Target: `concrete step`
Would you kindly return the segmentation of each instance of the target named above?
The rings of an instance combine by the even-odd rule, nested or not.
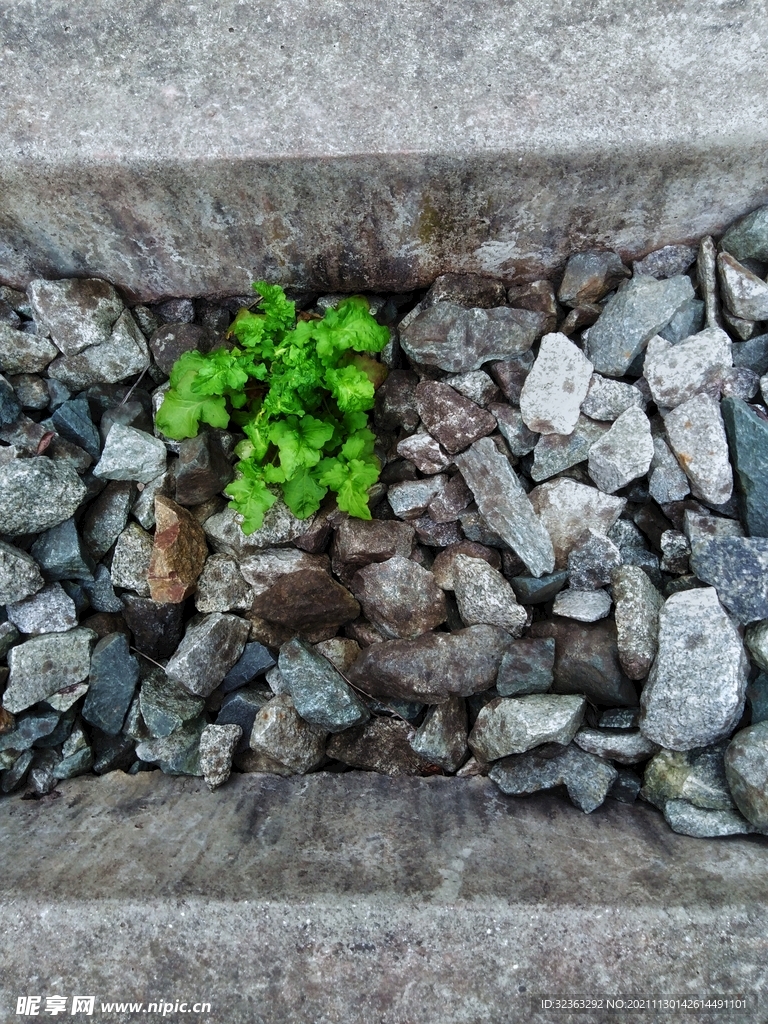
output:
[[[34,276],[98,275],[116,282],[135,298],[245,292],[256,277],[323,290],[409,289],[449,270],[531,278],[559,266],[571,251],[598,245],[635,257],[665,244],[694,240],[768,200],[768,25],[764,0],[631,0],[621,5],[612,0],[452,0],[428,5],[414,0],[362,5],[352,0],[162,4],[145,0],[17,1],[0,9],[0,94],[0,280],[22,287]]]
[[[707,997],[741,995],[750,1001],[746,1013],[695,1013],[696,1021],[765,1022],[768,991],[768,862],[764,840],[750,836],[707,842],[673,834],[653,808],[608,802],[590,816],[576,810],[557,792],[526,799],[507,798],[485,779],[394,779],[366,773],[322,774],[290,779],[263,775],[235,776],[225,788],[211,795],[200,780],[171,778],[156,772],[131,777],[118,773],[72,780],[38,802],[7,798],[0,802],[0,1019],[11,1022],[19,995],[47,997],[79,995],[94,995],[99,1022],[146,1020],[146,1013],[101,1012],[101,1002],[211,1002],[210,1012],[168,1017],[222,1024],[488,1024],[679,1019],[667,1010],[636,1015],[605,1008],[577,1014],[541,1010],[541,998]]]

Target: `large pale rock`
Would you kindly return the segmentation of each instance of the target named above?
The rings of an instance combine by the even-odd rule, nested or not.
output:
[[[661,505],[671,502],[683,500],[690,492],[688,479],[663,437],[653,437],[654,453],[650,468],[649,483],[649,494]]]
[[[616,569],[612,576],[619,658],[623,669],[630,679],[637,680],[645,678],[656,655],[658,634],[658,619],[663,600],[643,569],[637,566],[627,565]]]
[[[86,489],[76,472],[66,460],[55,460],[45,457],[17,458],[0,463],[0,528],[4,534],[11,536],[28,533],[45,531],[71,517],[86,495]]]
[[[94,469],[94,475],[109,480],[136,481],[147,484],[165,471],[167,458],[166,448],[162,441],[143,431],[115,422],[109,431],[100,460]]]
[[[227,554],[240,560],[261,549],[295,541],[309,531],[314,523],[315,516],[302,520],[297,519],[280,499],[265,513],[262,528],[246,536],[241,528],[242,517],[229,508],[208,518],[203,525],[208,541],[216,552]]]
[[[514,591],[502,574],[485,560],[458,553],[453,561],[452,580],[460,617],[466,626],[484,623],[502,627],[513,636],[520,636],[528,621],[527,612],[517,601]]]
[[[740,811],[754,826],[763,831],[768,831],[768,721],[763,721],[737,733],[729,744],[725,754],[725,772],[734,799]]]
[[[547,531],[553,545],[556,568],[566,568],[571,550],[588,538],[590,530],[605,536],[618,518],[626,505],[626,499],[607,495],[596,489],[567,478],[561,478],[541,484],[530,492],[529,499],[539,521]]]
[[[641,696],[641,730],[648,739],[672,750],[685,750],[714,743],[728,736],[740,719],[744,706],[747,681],[747,659],[741,639],[718,599],[715,589],[705,588],[673,594],[666,602],[659,615],[658,653]]]
[[[256,715],[250,736],[250,746],[253,751],[263,754],[286,767],[291,774],[303,774],[319,766],[324,758],[327,732],[305,721],[296,711],[291,697],[286,693],[273,698]]]
[[[586,396],[592,375],[592,365],[582,352],[563,334],[553,333],[543,337],[535,364],[527,377],[520,396],[520,409],[523,420],[529,429],[544,434],[570,434],[574,429],[578,420],[580,407]]]
[[[72,355],[63,355],[53,361],[48,368],[49,376],[61,382],[72,391],[82,390],[96,384],[118,382],[148,369],[151,359],[145,340],[129,311],[125,310],[116,322],[108,339]]]
[[[647,347],[643,372],[650,388],[654,400],[658,406],[673,408],[700,392],[716,389],[733,362],[731,339],[721,328],[708,328],[675,345],[658,336],[651,339]]]
[[[717,263],[723,300],[729,311],[735,316],[745,320],[760,321],[768,319],[768,285],[748,269],[741,265],[729,252],[722,252],[718,255]]]
[[[581,406],[581,411],[585,416],[598,421],[614,421],[627,409],[635,407],[644,410],[646,403],[641,391],[635,386],[593,373],[586,398]]]
[[[54,633],[36,637],[14,647],[9,651],[8,658],[10,672],[7,687],[3,696],[3,708],[15,714],[66,688],[75,686],[87,678],[90,666],[90,650],[96,635],[89,629],[75,629],[64,633]]]
[[[589,450],[588,470],[591,477],[603,492],[612,493],[648,472],[654,453],[650,423],[644,412],[640,408],[633,407],[628,409],[617,418],[607,433],[593,444]]]
[[[384,562],[371,563],[357,572],[352,581],[352,589],[366,616],[388,639],[413,638],[434,628],[445,620],[447,613],[445,596],[431,573],[410,559],[396,556]]]
[[[573,739],[584,717],[586,702],[583,697],[574,695],[531,694],[526,696],[494,699],[481,709],[468,739],[469,745],[476,757],[487,762],[528,750],[546,743],[556,743],[565,746]]]
[[[115,288],[107,282],[99,279],[67,279],[55,281],[38,279],[30,282],[27,292],[39,332],[43,336],[50,334],[59,350],[66,355],[75,354],[91,346],[98,345],[109,339],[113,326],[123,311],[124,305]]]
[[[42,335],[34,335],[18,330],[7,324],[0,321],[0,371],[7,374],[36,373],[42,372],[58,354],[56,347]]]
[[[148,583],[152,599],[160,603],[180,603],[193,593],[207,557],[208,551],[203,529],[191,513],[167,497],[159,495],[155,499],[156,530],[148,572]]]
[[[0,539],[0,605],[5,605],[13,602],[22,601],[36,593],[43,588],[45,582],[38,566],[34,559],[26,552]]]
[[[694,496],[717,505],[727,502],[732,493],[733,479],[725,430],[718,402],[705,394],[699,393],[680,405],[666,416],[664,423],[670,446],[687,476]]]

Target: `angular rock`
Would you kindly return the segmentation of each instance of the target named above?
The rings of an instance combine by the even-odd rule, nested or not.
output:
[[[476,440],[493,432],[496,428],[496,420],[492,414],[474,403],[443,382],[424,380],[416,387],[416,403],[419,414],[429,433],[451,454],[462,451]]]
[[[683,800],[669,800],[664,806],[664,816],[671,829],[678,833],[698,838],[712,838],[747,833],[753,830],[747,821],[737,811],[727,810],[704,810]]]
[[[509,360],[491,362],[489,366],[490,373],[508,401],[514,405],[518,405],[524,382],[534,363],[534,355],[531,351],[527,351]]]
[[[437,584],[444,590],[454,590],[453,574],[455,559],[460,554],[484,560],[495,569],[501,569],[501,560],[497,550],[466,540],[447,547],[438,554],[432,566],[432,573]]]
[[[445,620],[447,612],[444,594],[436,583],[432,574],[411,560],[400,556],[396,556],[384,562],[372,563],[358,571],[352,582],[353,592],[368,619],[389,639],[413,638],[434,628]]]
[[[55,460],[45,457],[19,458],[0,464],[0,521],[4,533],[9,536],[45,531],[71,517],[86,496],[86,489],[75,470],[64,460]]]
[[[692,570],[700,580],[716,588],[719,599],[741,623],[747,624],[768,617],[768,538],[748,538],[723,536],[704,540],[692,540],[690,562]]]
[[[153,544],[152,537],[136,523],[130,523],[118,538],[114,551],[111,568],[112,581],[115,586],[134,591],[142,597],[149,597],[150,592],[148,576]]]
[[[462,512],[472,503],[473,496],[460,473],[455,473],[449,480],[442,492],[435,497],[430,503],[427,510],[429,519],[435,524],[454,523]],[[414,520],[414,523],[421,523],[422,519]]]
[[[123,609],[122,601],[116,596],[110,573],[104,564],[96,567],[93,581],[82,581],[82,589],[87,596],[93,610],[99,613],[122,613]]]
[[[211,350],[213,339],[209,332],[203,327],[189,323],[176,322],[165,324],[154,331],[149,339],[149,346],[155,361],[164,374],[169,375],[175,362],[186,352],[196,350],[205,353]]]
[[[728,445],[719,404],[708,395],[699,393],[680,405],[666,416],[664,423],[670,446],[687,476],[694,496],[716,505],[724,504],[732,496],[733,478],[728,456]]]
[[[598,590],[610,583],[613,571],[622,564],[622,556],[617,546],[605,535],[589,529],[581,542],[571,549],[568,556],[568,568],[570,587],[576,590]]]
[[[434,548],[442,548],[462,541],[465,535],[462,529],[455,520],[438,524],[428,515],[412,521],[416,537],[420,544]]]
[[[0,426],[7,426],[15,423],[21,414],[21,406],[12,386],[4,377],[0,376]]]
[[[175,466],[176,491],[175,496],[177,503],[186,506],[198,505],[219,494],[234,477],[234,471],[224,452],[219,437],[205,430],[195,437],[184,440],[180,444],[178,461]]]
[[[706,588],[673,594],[666,602],[659,615],[658,653],[641,696],[642,713],[640,727],[646,737],[669,750],[685,750],[718,742],[729,735],[741,717],[745,702],[747,659],[740,637],[718,600],[714,589]]]
[[[533,694],[512,698],[498,697],[482,708],[467,741],[477,759],[489,762],[514,754],[518,754],[547,743],[555,743],[565,746],[574,738],[584,716],[587,703],[583,697],[545,694]]]
[[[328,570],[329,566],[327,557],[323,555],[312,555],[293,548],[266,548],[248,556],[239,563],[239,570],[251,591],[251,597],[262,594],[277,582],[283,576],[306,569]]]
[[[582,352],[565,335],[555,333],[544,336],[535,362],[523,385],[520,397],[520,411],[524,422],[529,429],[544,434],[571,434],[578,420],[580,407],[586,396],[592,374],[592,365]]]
[[[235,560],[226,555],[212,555],[207,558],[197,582],[195,605],[198,611],[202,613],[236,611],[246,612],[251,607],[253,599],[253,591],[243,577]]]
[[[90,664],[90,650],[94,635],[89,629],[74,629],[64,633],[49,634],[31,639],[12,648],[8,654],[9,672],[8,685],[3,696],[3,706],[12,713],[22,711],[41,700],[47,700],[51,695],[81,682],[88,677]]]
[[[691,299],[678,310],[665,328],[659,332],[659,336],[672,343],[676,344],[699,332],[704,328],[706,313],[705,303],[698,299]]]
[[[200,740],[206,724],[204,716],[200,716],[166,737],[146,739],[136,745],[136,756],[142,761],[157,764],[164,773],[174,775],[185,775],[198,776],[202,774],[199,753]]]
[[[659,746],[646,738],[638,729],[626,730],[617,730],[602,728],[581,728],[574,737],[575,744],[584,750],[607,760],[617,761],[622,764],[634,764],[646,760],[659,751]]]
[[[605,252],[591,251],[574,255],[569,258],[558,294],[559,301],[565,305],[574,307],[597,302],[629,275],[629,271],[623,264],[618,254],[609,251]]]
[[[669,245],[648,254],[643,260],[633,262],[633,275],[638,276],[649,276],[659,279],[671,277],[685,273],[696,260],[697,248],[689,245]]]
[[[489,375],[483,370],[477,370],[450,377],[446,382],[466,398],[479,405],[486,408],[500,397],[498,387]]]
[[[581,406],[581,412],[591,419],[599,421],[614,421],[623,413],[631,408],[645,409],[645,401],[641,392],[634,386],[593,373],[590,382],[588,392]]]
[[[424,301],[427,307],[440,302],[451,302],[468,308],[479,307],[485,309],[504,305],[505,293],[503,282],[496,279],[474,274],[449,273],[438,276],[429,289]]]
[[[554,567],[554,552],[548,531],[535,514],[530,501],[507,459],[498,452],[492,440],[484,438],[475,442],[469,450],[459,455],[456,460],[467,484],[472,491],[480,511],[488,523],[521,558],[531,573],[537,577],[551,572]]]
[[[736,472],[741,505],[748,534],[752,536],[768,537],[768,420],[744,402],[734,398],[725,398],[721,404],[721,411],[728,440],[732,463]]]
[[[587,459],[592,446],[606,434],[609,428],[607,424],[595,422],[580,414],[576,427],[570,435],[551,434],[541,436],[535,447],[533,466],[530,471],[531,478],[537,482],[545,480]]]
[[[393,776],[420,774],[430,763],[417,753],[411,745],[412,730],[406,722],[385,717],[373,718],[365,724],[332,736],[326,748],[327,756],[356,768]]]
[[[377,391],[375,396],[374,417],[376,426],[382,431],[396,431],[401,429],[408,433],[414,432],[419,423],[419,416],[416,407],[415,395],[418,378],[411,371],[403,369],[392,369],[387,378]]]
[[[612,377],[622,377],[638,354],[643,351],[649,340],[666,326],[678,310],[694,296],[692,284],[687,276],[681,275],[664,280],[643,276],[633,278],[609,300],[601,316],[590,329],[587,344],[587,355],[597,372]]]
[[[413,462],[419,471],[429,475],[441,472],[451,465],[451,460],[438,441],[428,433],[415,433],[397,444],[397,451],[400,456]]]
[[[264,754],[283,765],[294,774],[304,774],[320,765],[325,757],[326,732],[310,724],[300,717],[293,704],[292,698],[286,693],[275,697],[256,715],[250,737],[251,750]]]
[[[181,605],[157,603],[149,598],[125,594],[122,599],[125,620],[133,635],[135,647],[142,653],[154,659],[167,658],[175,651],[181,641],[183,633],[183,609]]]
[[[311,529],[315,519],[313,515],[304,520],[297,519],[282,501],[278,500],[264,515],[264,521],[260,529],[247,536],[242,531],[237,513],[228,508],[205,520],[203,527],[209,542],[216,552],[230,555],[239,561],[263,548],[284,544],[297,540]]]
[[[101,451],[101,440],[99,432],[92,421],[88,404],[84,397],[67,401],[58,406],[51,416],[51,421],[60,435],[69,441],[83,448],[95,460],[99,459]]]
[[[434,499],[443,493],[449,478],[443,474],[435,474],[425,479],[413,480],[406,480],[392,484],[388,487],[387,498],[394,514],[402,519],[411,520],[420,518]]]
[[[342,520],[335,533],[332,558],[334,570],[337,574],[342,566],[348,571],[374,562],[383,562],[397,555],[406,558],[410,557],[414,541],[414,531],[411,525],[394,521],[371,520],[367,521],[349,517]]]
[[[644,799],[663,810],[669,800],[683,800],[690,805],[706,810],[735,811],[736,807],[726,777],[724,757],[728,741],[686,751],[660,750],[648,763],[645,769],[642,794]]]
[[[49,395],[45,380],[35,374],[29,373],[22,373],[9,376],[8,379],[23,409],[43,410],[49,405]],[[0,325],[0,345],[2,342],[2,325]],[[0,369],[3,366],[0,361]]]
[[[431,704],[442,703],[453,695],[466,696],[486,690],[493,685],[504,652],[512,641],[508,633],[499,627],[478,625],[447,633],[426,633],[413,640],[383,641],[364,649],[347,674],[353,684],[374,697],[391,697]]]
[[[0,322],[0,371],[9,374],[42,372],[58,354],[56,347],[41,334],[37,335],[18,330],[6,323]]]
[[[131,481],[111,481],[90,506],[82,522],[83,540],[91,556],[97,561],[105,555],[125,528],[135,497],[135,487]],[[149,522],[148,526],[155,525]]]
[[[619,659],[615,624],[609,619],[592,624],[580,624],[570,620],[536,620],[531,627],[531,636],[535,638],[554,638],[556,647],[552,693],[583,694],[592,702],[599,705],[632,707],[638,703],[635,688],[622,672]]]
[[[52,734],[59,723],[61,713],[51,710],[41,710],[27,713],[18,717],[14,725],[0,736],[0,752],[13,751],[19,753],[32,747],[35,742]]]
[[[457,552],[453,560],[452,571],[452,581],[460,616],[465,626],[484,624],[499,626],[504,629],[512,636],[519,636],[527,624],[528,618],[525,609],[518,604],[514,591],[502,574],[485,560]]]
[[[467,731],[468,725],[465,701],[462,697],[453,697],[442,704],[429,708],[422,723],[410,741],[413,750],[426,761],[438,765],[448,772],[453,773],[464,763],[469,752],[467,744]]]
[[[506,441],[512,454],[518,457],[524,456],[534,449],[538,441],[540,435],[528,429],[523,420],[519,409],[505,403],[492,403],[489,407],[489,411],[495,416],[499,430]]]
[[[610,611],[612,602],[609,594],[604,590],[600,589],[580,590],[570,587],[559,592],[555,599],[553,606],[553,614],[583,622],[594,622],[606,617]]]
[[[139,677],[139,662],[130,652],[127,638],[121,633],[114,633],[100,640],[94,648],[91,660],[89,688],[82,711],[83,719],[100,729],[108,735],[116,735],[121,731],[125,717],[131,704]]]
[[[41,590],[45,582],[35,561],[28,553],[0,539],[0,605],[22,601]]]
[[[87,348],[74,355],[63,355],[53,361],[48,368],[49,375],[74,391],[83,390],[95,384],[119,382],[132,375],[142,373],[150,367],[150,356],[145,340],[129,311],[125,310],[115,324],[111,334],[107,340]]]
[[[750,626],[745,633],[745,643],[752,659],[762,670],[768,670],[768,621],[761,621]]]
[[[67,355],[78,353],[90,346],[101,344],[109,338],[114,324],[123,311],[124,305],[114,287],[106,281],[95,279],[69,279],[54,281],[38,279],[29,284],[27,292],[38,327],[44,334],[50,333],[58,348]]]
[[[734,398],[749,402],[759,393],[759,375],[745,367],[734,367],[727,371],[721,383],[721,393],[724,398]]]
[[[422,365],[435,366],[453,373],[460,373],[478,369],[484,363],[494,360],[504,360],[530,349],[534,341],[541,335],[546,317],[540,313],[503,307],[486,310],[477,308],[465,309],[451,302],[440,302],[420,313],[405,329],[401,329],[401,346],[409,358]]]
[[[223,701],[216,720],[216,725],[237,725],[241,731],[241,736],[237,743],[235,753],[240,754],[249,750],[250,736],[256,716],[267,704],[272,696],[271,692],[261,689],[248,687],[240,689],[226,696]]]
[[[647,347],[643,373],[649,385],[654,400],[658,406],[673,408],[684,402],[699,392],[716,390],[732,364],[732,343],[726,332],[719,328],[708,328],[675,345],[658,336],[651,339]]]
[[[184,727],[185,723],[193,722],[200,716],[204,706],[204,701],[189,694],[184,688],[168,678],[162,669],[150,666],[149,670],[145,673],[139,693],[139,705],[142,718],[151,737],[156,738],[164,738]]]
[[[647,473],[654,454],[654,450],[649,419],[641,409],[633,407],[621,414],[605,435],[593,444],[589,450],[588,470],[591,477],[603,492],[612,493]]]
[[[84,549],[74,519],[70,518],[39,536],[31,548],[31,553],[41,568],[46,579],[50,581],[71,580],[87,580],[93,578],[93,562]]]
[[[761,672],[758,676],[747,688],[747,696],[751,710],[751,724],[754,725],[764,721],[768,721],[768,674]]]
[[[566,478],[561,478],[541,484],[530,492],[529,500],[541,524],[551,538],[555,555],[555,565],[559,568],[565,568],[571,550],[586,539],[590,530],[599,534],[607,534],[623,510],[627,499],[609,496],[596,489]]]
[[[221,684],[222,691],[227,693],[245,685],[274,666],[276,662],[269,650],[260,643],[247,643],[240,658],[233,667],[229,670]]]
[[[768,831],[768,722],[763,721],[740,731],[735,735],[726,749],[724,761],[726,777],[735,802],[741,812],[753,826],[762,831]]]
[[[571,744],[564,749],[558,745],[538,748],[520,755],[513,755],[494,764],[489,772],[489,776],[504,793],[511,795],[528,794],[564,785],[573,804],[586,813],[590,813],[602,804],[618,776],[617,770],[601,759]]]
[[[768,319],[768,285],[748,269],[740,264],[729,252],[721,252],[717,258],[717,262],[722,298],[729,311],[736,317],[747,320],[760,321]]]
[[[623,669],[630,679],[637,680],[646,678],[657,652],[659,614],[664,601],[643,570],[637,566],[625,565],[615,570],[612,576],[619,658]]]
[[[189,511],[164,496],[158,495],[155,500],[155,516],[157,525],[148,572],[148,583],[152,599],[160,603],[182,603],[195,589],[196,583],[205,563],[208,552],[204,531]]]
[[[488,547],[502,549],[506,548],[506,543],[503,537],[489,526],[487,522],[474,503],[459,516],[459,522],[465,538],[470,541]],[[514,552],[509,552],[509,556],[517,561],[522,568],[523,563]]]
[[[94,475],[104,479],[136,481],[146,484],[165,471],[167,455],[165,446],[160,440],[143,431],[116,422],[110,430],[99,462],[94,469]]]
[[[356,618],[360,612],[360,606],[350,593],[320,568],[307,568],[283,575],[268,589],[255,597],[250,614],[272,624],[285,634],[284,641],[296,635],[314,642],[334,636],[341,625]]]
[[[739,260],[754,259],[764,262],[768,262],[768,206],[763,206],[738,221],[727,230],[721,241],[722,248]]]
[[[684,534],[677,531],[669,530],[662,533],[660,544],[663,556],[661,564],[662,571],[677,574],[686,574],[689,570],[690,545]]]
[[[201,734],[199,747],[200,771],[211,791],[225,783],[230,776],[233,756],[236,747],[242,736],[242,730],[239,725],[233,724],[219,725],[206,725]]]
[[[496,689],[500,696],[507,697],[546,692],[552,686],[555,655],[555,639],[519,639],[508,647],[503,655],[496,680]]]
[[[337,733],[366,722],[370,716],[368,709],[329,660],[296,637],[281,648],[278,663],[281,675],[293,700],[294,707],[304,720],[330,733]]]
[[[58,582],[46,586],[34,595],[16,603],[12,603],[7,606],[8,619],[24,634],[33,635],[52,633],[63,633],[77,626],[78,620],[74,603]]]
[[[180,684],[193,695],[206,697],[217,687],[242,654],[249,631],[248,623],[235,615],[213,613],[192,621],[188,626],[182,642],[166,666],[166,673],[170,679]]]
[[[653,437],[654,455],[650,466],[649,485],[649,493],[661,506],[670,502],[683,500],[690,492],[688,479],[676,458],[662,437]]]

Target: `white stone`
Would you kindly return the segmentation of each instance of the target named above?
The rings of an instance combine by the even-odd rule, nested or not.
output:
[[[768,285],[726,252],[722,252],[716,257],[723,299],[725,304],[733,315],[744,320],[761,321],[768,319]]]
[[[610,611],[612,602],[608,593],[604,590],[583,590],[565,589],[556,596],[553,607],[553,614],[574,619],[583,622],[594,622],[606,617]]]
[[[648,344],[643,371],[656,404],[661,407],[674,408],[698,392],[709,389],[716,389],[727,371],[733,365],[731,340],[722,329],[716,327],[706,329],[675,345],[657,335]]]
[[[522,389],[520,400],[520,408],[523,420],[529,429],[545,434],[571,434],[578,420],[580,407],[587,394],[593,367],[582,351],[563,334],[551,333],[542,338],[538,355]]]
[[[501,626],[513,636],[520,636],[528,621],[527,612],[518,602],[512,588],[502,574],[482,559],[474,558],[464,554],[457,554],[453,562],[453,586],[460,616],[466,626],[484,624]]]
[[[626,504],[626,499],[607,495],[596,488],[581,484],[568,478],[561,478],[540,484],[530,492],[529,499],[540,521],[549,533],[555,552],[556,568],[567,568],[568,555],[573,548],[588,537],[590,529],[605,536],[619,517]]]
[[[612,493],[648,472],[654,453],[650,423],[644,412],[636,407],[632,407],[619,416],[605,435],[592,445],[589,451],[588,464],[589,474],[603,492]]]
[[[666,415],[664,423],[670,446],[689,479],[693,495],[718,506],[728,501],[733,490],[733,478],[726,435],[718,401],[700,392]]]

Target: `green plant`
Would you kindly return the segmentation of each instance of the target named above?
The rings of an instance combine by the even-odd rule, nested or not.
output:
[[[293,514],[304,519],[316,511],[329,489],[337,494],[338,507],[359,518],[369,519],[368,490],[378,478],[381,466],[373,451],[375,436],[368,427],[367,411],[373,406],[375,385],[383,380],[387,369],[372,356],[386,345],[390,333],[372,318],[366,298],[352,297],[327,310],[323,318],[296,319],[295,308],[281,287],[261,281],[252,285],[259,294],[258,312],[241,309],[228,332],[238,343],[203,354],[196,350],[183,354],[172,369],[169,389],[157,414],[157,426],[166,436],[179,440],[197,435],[200,423],[224,429],[232,419],[247,436],[237,447],[237,477],[226,489],[232,507],[243,516],[243,531],[249,534],[261,527],[264,513],[274,504],[278,487]]]

